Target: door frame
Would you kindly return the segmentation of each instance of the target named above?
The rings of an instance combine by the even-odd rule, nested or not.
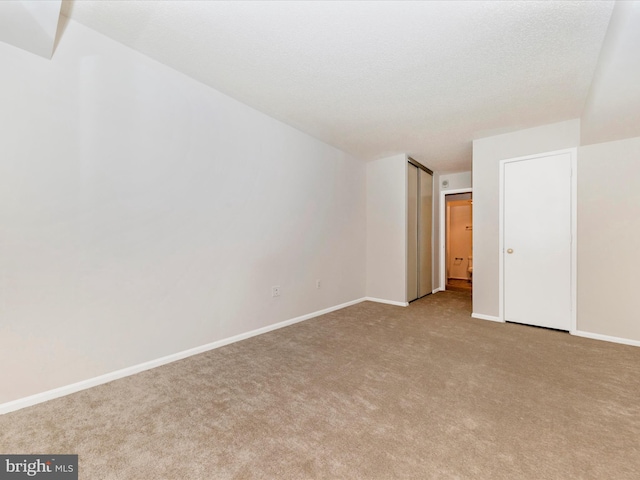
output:
[[[472,193],[474,188],[468,187],[469,188],[453,189],[444,191],[440,190],[439,219],[439,237],[440,247],[439,264],[440,282],[439,291],[446,291],[446,195],[451,195],[463,193]]]
[[[562,154],[569,154],[571,162],[571,190],[570,194],[571,202],[571,254],[570,285],[571,305],[570,333],[574,334],[577,329],[577,211],[577,148],[573,148],[565,149],[524,156],[501,160],[499,164],[499,274],[499,322],[505,322],[504,313],[504,172],[505,164],[515,162],[529,160]]]

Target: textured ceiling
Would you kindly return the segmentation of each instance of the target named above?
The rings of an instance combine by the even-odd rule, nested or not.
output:
[[[613,1],[475,1],[381,2],[300,1],[296,2],[146,1],[63,1],[63,14],[301,130],[366,160],[405,152],[441,173],[471,169],[471,140],[479,137],[581,116],[613,6]]]
[[[581,144],[589,144],[640,136],[640,2],[635,2],[619,2],[614,9],[602,49],[599,62],[581,120]]]
[[[0,1],[0,41],[17,47],[46,58],[51,58],[54,46],[61,8],[61,0],[49,0],[45,2],[21,1]]]

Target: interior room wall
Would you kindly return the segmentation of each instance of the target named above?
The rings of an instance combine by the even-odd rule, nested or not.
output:
[[[440,229],[440,202],[441,192],[445,190],[450,190],[472,188],[472,171],[449,174],[434,174],[434,233],[434,240],[433,244],[434,252],[434,259],[433,266],[434,274],[433,285],[439,290],[444,290],[446,285],[441,285],[440,258],[445,253],[440,241],[441,234]],[[449,186],[445,189],[442,188],[442,181],[448,181]]]
[[[70,20],[51,61],[0,43],[0,122],[3,150],[0,165],[0,238],[0,403],[76,382],[362,298],[366,287],[366,163],[304,134]],[[270,289],[280,285],[281,296],[273,299]]]
[[[499,166],[500,160],[563,149],[577,147],[580,143],[580,119],[575,119],[476,140],[473,143],[473,220],[474,224],[473,243],[474,270],[473,305],[473,314],[496,319],[499,315]]]
[[[440,175],[439,183],[441,191],[452,190],[468,188],[471,188],[472,184],[472,174],[471,170],[466,172],[462,172],[450,174],[444,174]],[[443,186],[443,182],[448,182],[448,186],[446,187]]]
[[[407,205],[407,170],[408,160],[406,155],[401,154],[368,162],[366,167],[367,179],[367,196],[366,219],[367,223],[366,272],[367,283],[366,287],[367,297],[399,304],[406,305]]]
[[[578,320],[577,327],[581,334],[588,333],[620,338],[640,342],[640,323],[638,319],[638,293],[640,270],[640,257],[634,247],[640,238],[640,136],[629,139],[581,147],[578,151],[578,240],[577,244],[578,262],[577,294]]]

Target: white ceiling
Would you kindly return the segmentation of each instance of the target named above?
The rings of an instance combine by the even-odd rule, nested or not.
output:
[[[585,104],[613,7],[612,1],[391,1],[298,1],[294,2],[152,1],[75,0],[63,2],[62,13],[73,19],[303,131],[366,160],[405,152],[441,173],[470,170],[472,139],[580,116]]]
[[[61,0],[49,0],[45,2],[21,1],[0,1],[0,41],[17,47],[43,57],[51,59],[58,26],[61,8]]]
[[[617,3],[612,16],[589,95],[582,117],[581,140],[583,144],[597,143],[640,136],[640,2],[630,2],[626,1]]]

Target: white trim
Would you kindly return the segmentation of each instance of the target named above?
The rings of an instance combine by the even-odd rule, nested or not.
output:
[[[440,291],[445,291],[446,287],[446,218],[445,210],[446,208],[446,195],[450,195],[464,193],[472,193],[474,189],[470,187],[466,188],[447,190],[440,190],[440,210],[439,214],[440,252],[439,259],[440,281],[440,285],[439,287]]]
[[[432,295],[433,294],[443,291],[447,291],[443,288],[439,288],[441,287],[435,289],[432,291]]]
[[[503,256],[504,248],[504,164],[502,160],[499,165],[499,251],[498,249],[499,255],[499,306],[498,317],[499,321],[504,322],[504,273],[504,254]]]
[[[409,233],[408,229],[409,225],[408,220],[409,203],[408,199],[409,191],[409,157],[406,153],[404,156],[404,199],[403,197],[404,205],[404,213],[402,221],[404,222],[404,229],[403,247],[404,251],[403,280],[403,291],[405,300],[408,299],[408,243]],[[399,305],[400,302],[391,303],[388,301],[367,297],[368,300],[380,303],[385,303]],[[404,303],[408,305],[408,301]]]
[[[499,317],[488,315],[473,313],[471,315],[472,318],[491,321],[495,322],[504,323],[504,321]]]
[[[640,347],[640,340],[634,340],[606,335],[588,332],[576,330],[572,330],[570,333],[576,336],[598,340],[621,344],[633,346]]]
[[[406,307],[409,305],[409,302],[402,302],[383,299],[372,297],[366,297],[362,300],[368,301],[385,304],[397,306]]]
[[[4,414],[41,403],[126,377],[192,356],[212,350],[243,340],[278,329],[319,316],[365,301],[365,297],[321,310],[244,333],[153,360],[102,375],[75,383],[4,403],[0,405],[0,415]]]
[[[508,163],[564,154],[569,154],[571,162],[571,235],[572,239],[571,248],[571,270],[570,274],[571,280],[570,292],[571,298],[571,308],[570,331],[575,331],[577,327],[577,147],[512,158],[501,160],[499,164],[499,317],[500,321],[504,322],[504,235],[504,172],[505,164]]]

